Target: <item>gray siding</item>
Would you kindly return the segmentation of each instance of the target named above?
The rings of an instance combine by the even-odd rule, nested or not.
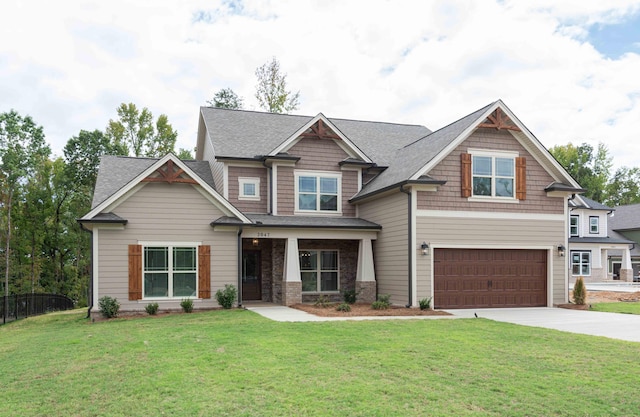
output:
[[[359,205],[359,213],[361,218],[380,224],[383,229],[378,233],[378,237],[374,244],[374,261],[376,273],[377,287],[378,294],[390,294],[392,303],[399,305],[405,305],[408,300],[408,205],[408,195],[398,192],[393,194]]]
[[[117,298],[123,311],[143,310],[149,302],[144,300],[136,301],[128,301],[128,245],[144,241],[171,242],[200,242],[204,245],[211,245],[211,291],[212,295],[226,284],[237,285],[237,236],[235,232],[214,232],[209,222],[223,215],[222,211],[213,205],[192,186],[185,184],[177,184],[149,183],[115,209],[114,213],[128,220],[124,230],[98,229],[98,289],[99,297],[107,295]],[[215,296],[209,300],[195,300],[195,308],[216,307]],[[161,309],[180,309],[180,300],[158,302]]]
[[[506,246],[512,249],[536,247],[540,248],[544,246],[554,248],[564,240],[564,220],[540,220],[468,218],[450,218],[421,216],[416,219],[417,240],[428,242],[433,247],[469,247],[498,248]],[[552,258],[553,274],[551,286],[553,293],[553,303],[563,303],[568,290],[565,286],[565,258],[558,257],[556,251],[552,249]],[[432,280],[431,260],[429,256],[419,256],[417,260],[417,293],[418,299],[430,296]]]

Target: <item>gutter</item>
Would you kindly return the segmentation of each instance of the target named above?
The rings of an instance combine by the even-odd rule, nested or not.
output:
[[[412,299],[413,295],[412,290],[412,263],[413,259],[412,238],[411,234],[413,221],[412,204],[412,196],[411,192],[404,189],[405,184],[401,184],[399,190],[408,195],[408,237],[407,241],[408,247],[407,246],[408,252],[408,303],[404,306],[409,309],[412,305]]]
[[[238,301],[238,307],[241,308],[242,306],[242,235],[243,229],[241,225],[238,230],[237,239],[237,246],[238,260],[237,262],[238,270],[237,282],[238,286],[238,293],[237,297]]]

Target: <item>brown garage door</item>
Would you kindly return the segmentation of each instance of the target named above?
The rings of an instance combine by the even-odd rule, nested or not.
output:
[[[521,250],[509,249],[505,250],[473,249],[435,249],[434,256],[434,308],[462,308],[532,307],[547,306],[547,254],[545,250]]]

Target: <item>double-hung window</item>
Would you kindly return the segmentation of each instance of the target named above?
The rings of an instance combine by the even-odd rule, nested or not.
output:
[[[197,296],[197,255],[196,246],[185,246],[160,245],[156,246],[144,246],[143,255],[143,298],[162,298],[193,297]]]
[[[597,216],[590,216],[589,219],[589,230],[590,234],[598,234],[599,232],[599,217]]]
[[[338,173],[317,173],[297,172],[295,176],[296,211],[306,212],[341,213],[341,175]]]
[[[591,251],[572,251],[571,253],[572,275],[577,276],[590,276],[590,267]]]
[[[571,215],[570,220],[570,235],[571,237],[575,237],[579,236],[579,216],[575,215]]]
[[[338,254],[338,250],[300,250],[299,257],[302,286],[302,292],[334,292],[339,290],[339,277]]]
[[[506,198],[511,199],[515,198],[515,157],[508,154],[502,155],[472,154],[472,195],[475,197],[483,197]]]

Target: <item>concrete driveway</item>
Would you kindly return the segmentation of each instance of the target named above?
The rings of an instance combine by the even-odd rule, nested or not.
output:
[[[469,309],[453,310],[446,310],[450,313],[462,318],[474,318],[476,313],[478,317],[504,322],[528,326],[539,327],[581,334],[600,336],[629,341],[640,342],[640,315],[636,315],[552,308],[545,307],[542,308]]]

